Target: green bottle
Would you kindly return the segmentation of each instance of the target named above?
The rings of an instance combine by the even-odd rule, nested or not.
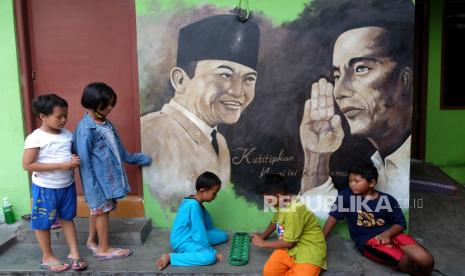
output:
[[[6,224],[12,224],[16,222],[15,218],[12,204],[8,202],[8,198],[4,196],[3,201],[3,212]]]

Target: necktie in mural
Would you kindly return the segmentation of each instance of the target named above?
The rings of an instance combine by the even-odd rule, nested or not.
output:
[[[212,140],[211,143],[217,155],[219,154],[219,149],[216,135],[217,133],[217,132],[214,128],[211,133]]]

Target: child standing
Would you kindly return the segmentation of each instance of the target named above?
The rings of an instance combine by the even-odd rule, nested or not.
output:
[[[40,267],[55,272],[61,272],[70,268],[77,271],[86,269],[87,265],[81,258],[77,245],[76,232],[73,220],[76,215],[76,194],[73,170],[78,166],[80,161],[78,156],[72,154],[72,133],[64,128],[67,120],[68,104],[64,99],[54,94],[37,96],[32,102],[32,108],[34,113],[42,122],[41,126],[26,137],[23,159],[23,168],[32,173],[32,214],[30,228],[34,230],[43,255]],[[68,263],[59,261],[52,251],[51,245],[50,228],[57,218],[61,223],[63,232],[70,250],[68,257]]]
[[[263,177],[260,187],[262,194],[273,200],[271,205],[277,210],[266,230],[262,233],[256,233],[252,235],[252,243],[257,246],[264,248],[271,248],[275,249],[263,268],[263,276],[278,275],[304,275],[308,276],[319,275],[321,269],[326,269],[326,243],[321,229],[317,222],[316,216],[312,212],[308,211],[304,204],[300,202],[298,198],[292,201],[284,178],[277,174],[268,174]],[[267,238],[276,228],[278,240],[270,241],[266,241]]]
[[[123,161],[130,164],[147,165],[151,164],[151,157],[141,153],[130,153],[126,151],[114,126],[106,117],[110,114],[117,101],[117,96],[113,89],[104,83],[91,83],[84,90],[81,100],[81,104],[87,111],[75,130],[73,138],[75,150],[82,160],[79,169],[83,186],[84,194],[90,210],[89,227],[89,234],[86,245],[99,260],[107,260],[126,257],[132,254],[131,250],[110,247],[108,240],[109,212],[116,208],[116,200],[125,197],[130,190],[127,176],[123,166]]]
[[[196,194],[185,198],[178,209],[172,228],[170,238],[170,242],[174,252],[163,254],[156,262],[156,266],[160,271],[170,264],[180,266],[198,266],[214,264],[217,260],[220,261],[224,260],[224,256],[216,251],[212,246],[226,242],[228,239],[227,233],[217,228],[214,228],[212,218],[202,204],[204,202],[210,202],[214,200],[221,187],[221,180],[214,174],[210,172],[205,172],[198,177],[196,181]]]
[[[366,257],[380,263],[389,265],[404,272],[417,275],[430,275],[434,265],[433,257],[425,248],[421,246],[410,236],[402,232],[406,227],[406,221],[397,201],[391,195],[375,190],[378,176],[376,168],[371,164],[360,164],[349,170],[349,188],[341,191],[331,211],[323,229],[326,238],[338,221],[346,218],[352,240],[354,241],[358,250]]]

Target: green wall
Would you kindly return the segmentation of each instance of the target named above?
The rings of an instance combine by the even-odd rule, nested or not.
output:
[[[292,0],[288,2],[281,0],[200,0],[179,0],[175,1],[169,0],[136,0],[136,12],[138,16],[147,14],[153,12],[152,5],[157,7],[157,12],[169,11],[181,7],[189,8],[206,4],[210,4],[219,7],[236,7],[241,1],[241,7],[246,8],[246,3],[248,3],[248,8],[252,11],[260,11],[271,18],[274,25],[279,25],[287,21],[290,21],[296,18],[300,12],[304,9],[305,5],[312,2],[312,0]]]
[[[465,110],[440,110],[441,63],[442,22],[442,13],[443,9],[442,4],[442,0],[437,1],[431,0],[429,30],[429,51],[427,111],[426,138],[426,161],[431,162],[437,165],[456,180],[463,184],[465,183]]]
[[[13,4],[12,0],[2,0],[0,3],[0,59],[1,63],[0,70],[0,101],[3,111],[0,117],[0,154],[1,158],[0,165],[0,197],[9,197],[17,216],[30,212],[30,197],[28,176],[26,172],[22,170],[22,156],[24,140],[24,132],[18,62],[15,31]]]

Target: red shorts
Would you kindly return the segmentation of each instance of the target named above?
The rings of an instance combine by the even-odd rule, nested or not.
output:
[[[406,234],[402,233],[390,239],[391,242],[387,244],[383,244],[379,243],[375,238],[371,238],[364,246],[363,251],[363,255],[372,260],[380,263],[392,266],[397,268],[400,260],[405,254],[401,247],[407,245],[416,244],[416,241],[410,236]]]

